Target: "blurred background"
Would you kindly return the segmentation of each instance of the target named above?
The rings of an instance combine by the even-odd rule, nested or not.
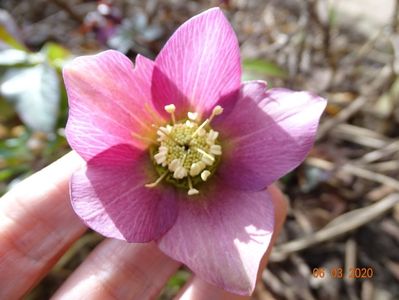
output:
[[[65,62],[77,55],[94,53],[111,48],[119,50],[133,59],[138,52],[153,59],[173,31],[188,18],[212,6],[221,6],[234,27],[240,42],[245,79],[264,79],[273,87],[287,87],[298,90],[312,90],[330,101],[322,120],[316,144],[306,161],[299,167],[281,180],[280,185],[291,201],[286,223],[253,299],[399,299],[399,47],[398,0],[252,0],[198,1],[182,0],[116,1],[64,0],[33,0],[29,1],[1,0],[0,7],[0,196],[15,184],[70,151],[64,135],[64,128],[67,117],[67,101],[60,71]],[[25,299],[48,299],[56,289],[103,238],[88,231],[62,258],[40,285],[30,292]],[[171,299],[191,274],[183,267],[168,283],[158,299]]]

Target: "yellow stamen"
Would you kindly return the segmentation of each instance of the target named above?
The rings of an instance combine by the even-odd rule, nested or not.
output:
[[[164,133],[166,138],[167,138],[173,142],[177,144],[181,145],[181,144],[177,142],[174,138],[170,136],[168,132],[166,131],[161,127],[158,129],[163,133]]]
[[[188,194],[189,196],[197,194],[199,194],[199,191],[197,189],[193,188],[192,182],[190,177],[188,177],[188,183],[189,187]]]
[[[214,156],[213,156],[202,149],[200,148],[195,148],[195,150],[199,152],[199,153],[203,155],[203,161],[205,164],[212,165],[215,160]]]
[[[165,111],[166,111],[170,114],[172,119],[172,123],[175,124],[176,122],[175,116],[174,111],[175,113],[176,108],[174,104],[169,104],[164,107]]]
[[[201,123],[201,118],[199,113],[195,112],[188,112],[186,119],[176,121],[175,113],[176,109],[175,105],[169,104],[164,107],[165,110],[171,117],[169,124],[164,122],[161,126],[154,126],[157,135],[156,139],[155,148],[151,148],[151,155],[157,171],[160,176],[154,183],[145,184],[148,187],[154,187],[165,178],[165,180],[179,188],[184,187],[189,195],[194,195],[200,193],[196,186],[208,180],[215,169],[217,160],[222,153],[222,147],[217,141],[219,133],[211,128],[210,123],[216,116],[221,114],[224,110],[219,106],[215,106],[208,118]]]
[[[193,139],[206,125],[210,122],[209,119],[206,119],[194,132],[191,136],[191,139]]]

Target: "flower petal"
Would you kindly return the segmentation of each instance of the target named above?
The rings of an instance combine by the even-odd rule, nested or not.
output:
[[[274,89],[266,90],[266,83],[259,81],[254,81],[242,84],[240,95],[230,114],[222,116],[215,120],[214,127],[221,132],[222,138],[226,143],[223,148],[223,159],[218,171],[230,185],[240,189],[253,190],[261,190],[296,167],[303,161],[313,145],[320,116],[325,108],[327,100],[307,92],[296,92],[285,89]]]
[[[172,103],[176,105],[177,114],[181,117],[190,110],[202,113],[211,109],[223,95],[239,89],[241,77],[240,53],[237,38],[231,26],[221,10],[217,7],[206,11],[190,19],[177,29],[156,58],[153,76],[153,100],[160,113],[164,113],[164,106]]]
[[[105,150],[112,145],[128,143],[143,149],[148,143],[147,138],[152,138],[153,129],[149,126],[156,122],[153,115],[148,110],[154,111],[151,100],[150,84],[154,62],[141,56],[137,56],[135,69],[130,59],[117,51],[109,50],[96,55],[79,57],[75,59],[64,68],[63,73],[69,101],[69,117],[66,129],[66,134],[70,145],[75,150],[86,160]],[[139,136],[145,136],[143,140]]]
[[[173,225],[177,215],[175,195],[172,187],[164,187],[148,188],[143,185],[154,180],[155,176],[152,171],[153,168],[146,152],[133,148],[129,145],[116,145],[96,156],[88,162],[86,167],[73,174],[71,181],[71,195],[72,205],[75,211],[89,227],[105,236],[125,240],[129,242],[147,242],[158,238],[163,234]]]
[[[179,200],[179,214],[175,224],[158,242],[160,249],[173,258],[185,264],[201,278],[226,290],[237,294],[248,295],[252,293],[255,286],[260,261],[267,249],[273,232],[274,216],[274,210],[270,195],[267,191],[257,192],[248,192],[235,190],[218,182],[214,185],[218,187],[209,193],[204,193],[189,199]]]

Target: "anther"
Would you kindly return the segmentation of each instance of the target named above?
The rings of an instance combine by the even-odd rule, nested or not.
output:
[[[184,154],[183,158],[180,161],[179,159],[179,164],[175,170],[173,176],[173,177],[177,179],[181,179],[187,176],[188,171],[187,170],[184,166],[185,161],[187,157],[187,154]]]
[[[190,120],[195,121],[198,119],[199,114],[196,112],[188,112],[187,115]]]
[[[189,128],[193,128],[195,123],[191,122],[188,120],[185,122],[185,125]]]
[[[181,165],[179,166],[178,166],[174,172],[173,177],[177,179],[181,179],[187,176],[187,172],[186,168],[185,168]]]
[[[157,186],[164,178],[168,173],[169,172],[166,172],[162,174],[155,182],[147,184],[145,184],[145,187],[152,188]]]
[[[156,151],[151,153],[154,163],[160,166],[155,167],[161,176],[153,183],[146,184],[147,187],[154,187],[164,178],[170,183],[174,184],[178,187],[185,187],[189,196],[200,193],[193,185],[201,184],[201,182],[206,182],[213,172],[208,166],[214,166],[218,156],[222,155],[222,147],[217,141],[219,133],[215,131],[209,126],[214,117],[221,114],[224,109],[220,106],[215,106],[208,117],[200,124],[201,115],[196,112],[187,112],[187,118],[176,122],[176,118],[175,114],[176,108],[172,103],[164,107],[165,111],[171,115],[171,121],[167,124],[155,128],[157,135],[158,146]]]
[[[168,151],[168,147],[164,146],[160,146],[159,148],[159,152],[162,153],[167,153]]]
[[[210,153],[214,155],[221,155],[222,153],[222,149],[220,145],[214,144],[215,145],[211,145],[210,149]]]
[[[190,177],[188,177],[188,183],[189,187],[188,194],[189,196],[197,194],[199,194],[199,191],[197,189],[193,188],[192,182]]]
[[[197,189],[193,188],[192,188],[188,190],[188,195],[191,196],[197,194],[199,194],[199,191]]]
[[[213,130],[214,129],[211,129],[208,134],[207,139],[207,143],[211,145],[214,144],[219,134],[218,132]]]
[[[157,129],[157,134],[161,139],[164,138],[164,137],[169,135],[171,131],[172,130],[166,127],[159,127],[158,131]]]
[[[212,173],[208,170],[204,170],[201,174],[201,176],[200,174],[202,180],[205,181],[206,181],[211,174]]]
[[[202,159],[201,157],[202,162],[209,166],[213,164],[215,160],[214,156],[199,148],[195,148],[201,155],[202,153]]]
[[[209,166],[213,165],[213,164],[215,160],[213,156],[209,155],[203,155],[201,159],[202,162]]]
[[[160,138],[157,140],[161,141],[165,138],[166,138],[177,144],[180,144],[170,135],[171,131],[171,126],[169,130],[169,127],[160,127],[158,131],[157,132]]]
[[[169,104],[164,107],[165,111],[169,113],[170,114],[172,119],[172,123],[175,124],[176,122],[175,116],[174,111],[175,113],[176,108],[174,104]]]
[[[198,175],[205,167],[205,164],[201,161],[194,163],[191,165],[189,174],[193,177]]]
[[[168,169],[172,172],[177,171],[175,170],[179,167],[180,163],[180,160],[178,159],[173,159],[170,163],[168,168],[170,168]]]
[[[161,163],[165,162],[166,158],[167,158],[167,154],[165,153],[158,153],[154,155],[154,158],[158,165],[159,164],[163,164]]]
[[[206,133],[207,132],[203,129],[201,129],[200,131],[199,129],[198,135],[199,137],[203,137]]]

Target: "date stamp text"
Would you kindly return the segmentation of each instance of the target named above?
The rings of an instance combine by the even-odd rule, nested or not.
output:
[[[351,279],[372,279],[375,274],[373,267],[351,267],[347,269],[340,267],[334,267],[329,269],[319,267],[321,268],[313,268],[312,273],[313,277],[321,279],[330,276],[331,278],[344,279],[346,278]]]

